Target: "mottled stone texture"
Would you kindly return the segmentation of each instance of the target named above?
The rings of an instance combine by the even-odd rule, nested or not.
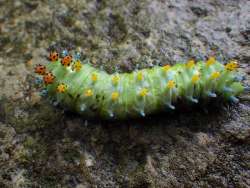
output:
[[[208,107],[196,106],[178,112],[150,117],[146,119],[116,122],[87,121],[76,115],[53,106],[40,97],[34,86],[33,64],[45,63],[48,49],[78,48],[84,51],[85,55],[91,58],[94,65],[113,73],[117,66],[120,71],[131,71],[136,68],[140,68],[186,60],[190,58],[203,59],[210,55],[214,55],[223,62],[233,58],[240,61],[240,69],[245,77],[244,83],[249,84],[250,36],[250,2],[246,0],[205,0],[142,0],[138,1],[118,0],[42,0],[0,0],[0,187],[113,187],[250,187],[250,98],[249,94],[242,95],[240,104],[234,106],[215,102]]]

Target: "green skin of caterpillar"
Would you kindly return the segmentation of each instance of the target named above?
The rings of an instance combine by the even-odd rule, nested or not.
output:
[[[87,60],[79,71],[73,71],[71,66],[67,67],[62,66],[60,60],[47,64],[47,69],[55,75],[55,81],[51,84],[47,85],[48,95],[56,100],[68,108],[81,114],[86,118],[91,118],[100,117],[104,119],[127,119],[132,117],[143,116],[147,114],[151,114],[169,108],[175,109],[173,105],[176,102],[177,98],[197,102],[196,99],[205,98],[209,98],[209,94],[213,93],[227,100],[231,97],[239,95],[244,89],[240,82],[233,81],[238,72],[225,70],[224,65],[218,62],[216,62],[208,67],[204,62],[199,62],[189,69],[185,64],[176,64],[166,71],[160,66],[156,66],[150,69],[144,69],[128,73],[116,74],[110,75],[103,71],[98,70],[90,65]],[[63,93],[58,93],[56,87],[61,83],[67,84],[67,90]],[[191,80],[192,76],[200,72],[200,79],[194,84]],[[171,89],[166,86],[169,80],[173,80],[177,86]],[[220,72],[220,77],[217,79],[211,79],[211,74],[216,71]],[[148,94],[142,98],[139,93],[143,88],[147,88]],[[118,75],[120,79],[116,85],[112,81],[112,76]],[[112,92],[119,92],[119,97],[113,101],[111,96]],[[93,92],[93,96],[85,96],[84,92],[90,88]],[[93,73],[97,75],[97,81],[92,81],[91,76]],[[139,80],[137,76],[139,71],[143,74],[143,79]]]

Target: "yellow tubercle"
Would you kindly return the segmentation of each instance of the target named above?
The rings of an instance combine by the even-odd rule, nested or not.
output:
[[[139,96],[144,97],[148,95],[148,89],[146,88],[142,88],[139,93]]]
[[[216,61],[215,57],[211,57],[207,60],[206,65],[208,67],[214,64]]]
[[[165,71],[163,72],[168,72],[168,70],[172,67],[170,65],[166,65],[161,68]]]
[[[137,76],[137,80],[142,81],[143,79],[143,73],[142,72],[138,72]]]
[[[175,86],[175,82],[173,80],[169,80],[167,84],[167,88],[169,89],[173,89]]]
[[[95,73],[93,73],[91,77],[92,81],[95,82],[98,80],[98,75]]]
[[[119,98],[119,92],[113,92],[111,95],[112,100],[115,101]]]
[[[81,70],[82,66],[81,62],[78,60],[74,63],[73,67],[73,71],[74,70],[77,72]]]
[[[196,74],[192,76],[191,80],[193,84],[196,84],[200,78],[200,75],[198,74]]]
[[[62,83],[58,85],[56,90],[57,90],[58,93],[63,93],[67,90],[67,86],[63,83]]]
[[[87,89],[84,94],[87,98],[88,97],[93,96],[93,91],[91,89]]]
[[[117,75],[114,75],[112,78],[112,83],[115,85],[117,85],[120,79],[121,78]]]
[[[216,71],[217,72],[213,72],[210,77],[210,78],[214,80],[220,77],[220,72]]]
[[[233,60],[231,61],[225,65],[226,70],[233,71],[237,69],[238,65],[237,61]]]
[[[189,68],[193,68],[195,64],[195,61],[194,60],[190,60],[186,63],[186,67]]]

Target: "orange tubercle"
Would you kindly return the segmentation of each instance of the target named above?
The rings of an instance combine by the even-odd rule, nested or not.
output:
[[[44,75],[43,79],[45,84],[48,85],[48,84],[52,84],[54,82],[55,76],[51,73],[46,73],[48,74]]]
[[[61,64],[66,67],[70,66],[70,65],[72,61],[72,56],[68,55],[62,58],[64,59],[61,60]]]
[[[45,75],[46,73],[46,67],[40,64],[38,64],[35,68],[35,73],[36,73],[40,75]]]

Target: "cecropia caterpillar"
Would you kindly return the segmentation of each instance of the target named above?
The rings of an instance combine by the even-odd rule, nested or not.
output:
[[[237,78],[238,76],[236,61],[232,61],[224,65],[220,63],[212,56],[206,62],[201,61],[197,62],[191,60],[185,63],[180,63],[175,65],[155,66],[153,68],[137,70],[131,73],[120,73],[109,74],[90,65],[88,58],[81,62],[78,52],[74,57],[65,52],[61,56],[56,52],[52,52],[49,57],[50,63],[45,66],[39,64],[35,68],[35,72],[43,77],[43,95],[47,93],[52,98],[64,106],[81,114],[87,118],[100,117],[106,119],[124,119],[132,117],[141,116],[163,110],[168,108],[174,110],[175,104],[180,100],[186,100],[194,103],[198,103],[199,99],[213,98],[217,96],[233,102],[238,102],[237,96],[245,89]]]

